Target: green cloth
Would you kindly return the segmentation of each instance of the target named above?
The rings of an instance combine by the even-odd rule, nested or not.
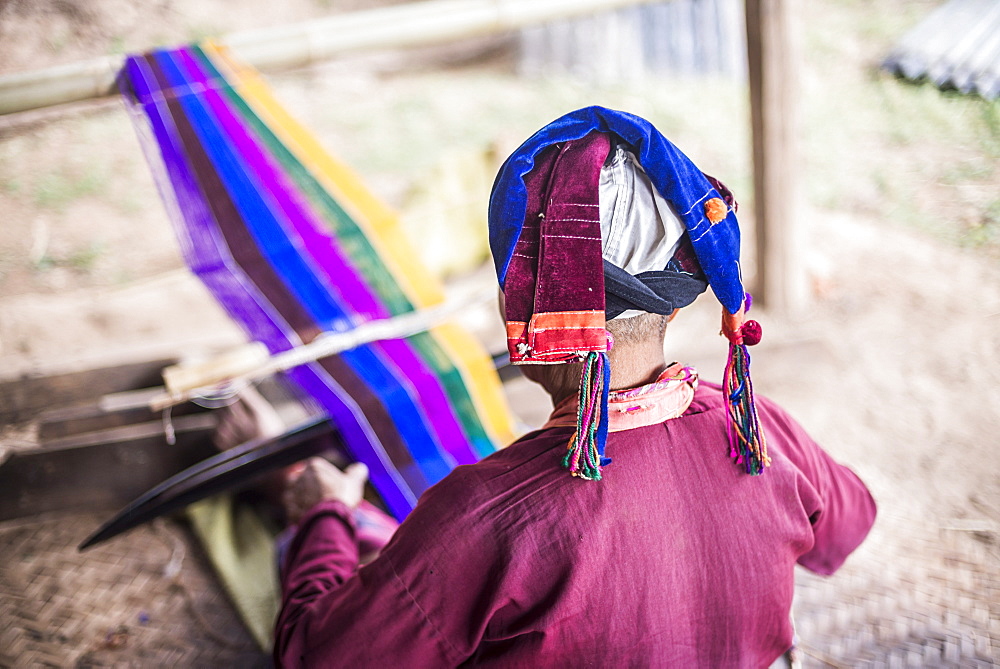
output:
[[[221,494],[190,505],[186,512],[195,533],[204,547],[223,585],[240,616],[262,650],[270,653],[274,624],[279,608],[280,589],[275,554],[275,533],[250,504],[237,503],[232,494]]]

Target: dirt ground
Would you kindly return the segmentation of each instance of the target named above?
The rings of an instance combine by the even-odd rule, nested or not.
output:
[[[800,220],[807,242],[809,306],[791,316],[761,312],[765,340],[754,352],[755,387],[780,401],[837,457],[853,466],[871,486],[880,504],[882,526],[941,527],[959,518],[1000,524],[1000,400],[1000,234],[1000,112],[997,105],[898,82],[876,74],[872,65],[934,2],[812,2],[802,15],[801,140],[803,174]],[[0,379],[231,344],[241,336],[182,266],[172,232],[122,107],[112,101],[0,119]],[[497,154],[561,112],[595,102],[647,115],[706,170],[727,180],[737,193],[750,193],[746,92],[743,82],[668,79],[599,87],[566,79],[524,80],[493,45],[461,51],[469,60],[456,63],[452,53],[382,54],[270,77],[280,99],[391,203],[411,214],[429,187],[425,177],[455,161],[492,168]],[[337,2],[240,3],[254,12],[230,12],[226,3],[162,0],[148,14],[118,0],[31,3],[0,1],[0,73],[238,29],[307,18],[342,8]],[[716,338],[718,307],[707,296],[676,320],[666,342],[672,357],[697,365],[708,380],[721,377],[725,346]],[[539,420],[537,395],[517,403],[526,422]],[[480,191],[480,212],[464,215],[465,226],[482,225],[486,202]],[[461,252],[480,259],[484,250],[472,238]],[[1000,534],[986,532],[981,540],[997,542]],[[467,281],[486,281],[482,270]]]

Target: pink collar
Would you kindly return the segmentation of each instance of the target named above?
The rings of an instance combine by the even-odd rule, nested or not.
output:
[[[653,383],[633,388],[610,392],[608,409],[609,421],[609,431],[616,432],[657,424],[682,415],[692,402],[698,383],[698,374],[694,368],[672,363]],[[573,395],[561,402],[553,411],[543,429],[560,426],[576,426],[578,397]]]

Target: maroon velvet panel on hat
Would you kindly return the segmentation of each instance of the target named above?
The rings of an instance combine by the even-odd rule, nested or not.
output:
[[[536,158],[535,167],[524,179],[527,190],[527,205],[523,227],[512,256],[504,288],[506,320],[527,323],[534,311],[535,286],[538,266],[539,242],[543,198],[548,191],[548,184],[554,162],[559,152],[557,146],[553,145],[540,153]]]
[[[599,198],[599,174],[611,148],[608,134],[595,131],[583,138],[554,145],[539,154],[535,167],[525,178],[527,193],[526,218],[510,264],[505,285],[508,344],[514,362],[556,362],[573,360],[576,353],[606,350],[606,336],[603,330],[603,316],[605,305]]]
[[[583,139],[565,143],[557,156],[550,181],[545,217],[542,221],[538,278],[535,299],[535,313],[604,310],[603,263],[601,253],[601,235],[599,199],[599,174],[611,148],[608,134],[593,131]]]

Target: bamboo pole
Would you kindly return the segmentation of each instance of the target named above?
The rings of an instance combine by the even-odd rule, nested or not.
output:
[[[286,370],[374,342],[408,337],[453,319],[459,312],[482,306],[496,299],[496,290],[490,285],[485,288],[452,298],[441,305],[392,317],[365,322],[348,331],[323,333],[311,342],[270,356],[259,342],[232,350],[206,361],[193,364],[179,363],[163,369],[164,389],[149,399],[149,408],[156,411],[188,401],[196,397],[224,393],[226,387],[240,388]]]
[[[643,3],[651,0],[432,0],[333,16],[302,23],[232,34],[218,40],[230,47],[239,59],[261,71],[295,67],[349,53],[370,50],[424,46],[515,30],[529,25]],[[114,93],[115,78],[122,63],[122,56],[110,56],[46,69],[0,76],[0,115],[106,96]]]

